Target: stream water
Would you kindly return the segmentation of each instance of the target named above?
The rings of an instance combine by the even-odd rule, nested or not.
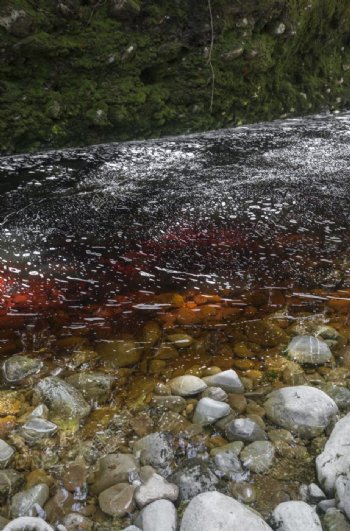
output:
[[[297,319],[316,317],[325,320],[330,312],[339,312],[342,327],[347,325],[350,290],[350,113],[320,115],[166,139],[114,144],[0,158],[0,355],[3,360],[18,352],[44,360],[46,374],[66,376],[80,368],[119,373],[112,412],[96,413],[83,437],[89,438],[96,426],[107,426],[121,401],[135,409],[149,403],[157,380],[164,381],[188,370],[199,371],[215,365],[222,369],[234,367],[242,377],[260,383],[268,372],[261,348],[277,347],[257,338],[263,331],[255,333],[253,353],[247,356],[232,354],[233,341],[241,339],[239,329],[273,314],[283,330]],[[195,347],[159,353],[171,332],[195,337]],[[114,363],[115,352],[103,347],[115,340],[129,342],[120,356],[123,361]],[[131,340],[142,346],[144,352],[128,358]],[[36,382],[35,377],[23,386],[27,393]],[[4,381],[1,389],[6,390],[19,387]]]

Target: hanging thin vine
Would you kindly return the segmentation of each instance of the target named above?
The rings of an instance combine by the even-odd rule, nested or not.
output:
[[[212,112],[213,108],[214,95],[215,85],[215,71],[212,62],[212,57],[214,42],[214,27],[212,11],[211,0],[208,0],[208,7],[210,16],[211,34],[211,41],[209,51],[208,62],[209,66],[210,66],[212,79],[211,80],[211,91],[210,108],[210,112]]]

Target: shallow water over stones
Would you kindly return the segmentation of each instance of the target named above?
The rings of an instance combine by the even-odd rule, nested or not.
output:
[[[332,438],[326,443],[335,422],[350,411],[350,329],[348,163],[348,114],[245,127],[236,130],[152,142],[123,144],[0,160],[2,233],[0,240],[0,360],[2,371],[0,398],[0,526],[15,516],[33,517],[39,528],[44,518],[56,531],[83,529],[118,531],[132,525],[147,530],[192,526],[192,508],[202,508],[203,493],[236,514],[235,525],[266,529],[298,525],[290,510],[287,524],[270,518],[279,504],[301,501],[316,509],[328,528],[350,512],[343,496],[350,483],[343,468],[350,458],[337,459]],[[203,509],[205,525],[228,523],[229,519]],[[326,491],[327,500],[312,498],[319,481]],[[335,470],[319,469],[330,453]],[[20,499],[25,515],[13,508]],[[326,504],[342,513],[327,514]],[[335,491],[340,495],[331,503]]]

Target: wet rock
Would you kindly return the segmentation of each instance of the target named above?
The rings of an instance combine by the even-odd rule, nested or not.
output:
[[[141,508],[157,500],[164,499],[174,502],[178,499],[179,489],[177,485],[170,483],[157,473],[152,467],[147,466],[142,468],[140,474],[140,479],[142,483],[135,491],[135,500],[139,508]]]
[[[161,382],[158,382],[155,387],[154,392],[155,395],[160,396],[170,396],[171,394],[171,389],[169,384],[165,384]]]
[[[162,331],[159,325],[156,321],[149,321],[143,326],[142,333],[142,340],[144,344],[148,347],[151,347],[155,345],[160,339],[162,335]]]
[[[188,501],[198,494],[206,491],[215,490],[219,480],[207,462],[197,458],[190,458],[183,461],[179,467],[167,478],[171,483],[175,483],[179,488],[179,501]]]
[[[98,498],[100,508],[104,513],[114,517],[119,516],[123,516],[133,511],[135,507],[134,496],[135,487],[126,483],[119,483],[107,489],[100,494]]]
[[[162,344],[156,351],[154,357],[155,359],[160,360],[167,360],[174,359],[178,358],[179,354],[178,350],[173,346],[169,344]]]
[[[228,402],[231,408],[232,408],[240,414],[242,414],[246,409],[247,405],[247,401],[246,397],[242,394],[230,394],[228,398]]]
[[[43,364],[40,360],[33,359],[26,356],[14,355],[3,363],[2,370],[3,375],[6,382],[14,384],[19,382],[28,376],[37,373],[42,368]]]
[[[72,462],[67,465],[64,470],[63,482],[63,486],[70,492],[75,493],[78,497],[85,487],[87,472],[84,462]]]
[[[65,516],[73,511],[76,506],[77,501],[74,499],[73,494],[69,492],[63,487],[58,487],[56,491],[52,497],[48,500],[44,507],[44,510],[46,514],[46,520],[53,524],[55,524]]]
[[[82,373],[75,374],[67,378],[66,381],[71,385],[79,390],[87,401],[94,401],[103,404],[109,399],[115,379],[113,376],[100,372],[80,372]]]
[[[129,478],[139,471],[139,465],[133,454],[110,454],[98,460],[97,470],[89,476],[89,483],[92,483],[90,491],[94,494],[100,494],[101,492],[118,483],[125,483],[129,481]]]
[[[229,487],[232,495],[235,498],[239,501],[246,504],[253,503],[256,499],[256,494],[254,486],[244,481],[240,481],[235,483],[231,483]]]
[[[128,526],[128,527],[123,529],[122,531],[143,531],[140,528],[134,525],[130,525],[132,526]]]
[[[322,515],[322,514],[326,513],[331,509],[337,508],[336,507],[336,501],[333,497],[333,499],[327,499],[322,501],[318,503],[317,508],[317,512]]]
[[[17,471],[13,469],[8,469],[6,470],[0,470],[0,504],[5,501],[9,494],[13,495],[21,488],[24,482],[23,475]]]
[[[143,465],[150,465],[156,467],[166,467],[174,458],[174,451],[171,439],[166,433],[155,432],[142,438],[135,443],[133,450],[137,457],[139,456],[140,460]]]
[[[109,0],[109,12],[111,16],[122,20],[129,19],[133,17],[138,15],[140,11],[140,0]]]
[[[202,398],[209,398],[217,401],[226,402],[228,399],[228,395],[224,390],[219,387],[207,387],[202,394]]]
[[[182,411],[186,406],[186,401],[183,397],[179,396],[154,396],[151,401],[151,405],[161,409],[166,409],[178,413]]]
[[[331,509],[326,512],[323,518],[323,525],[324,531],[350,531],[350,524],[342,512],[336,509]]]
[[[244,387],[237,374],[234,370],[230,369],[211,376],[204,377],[203,381],[209,386],[219,387],[228,393],[244,393]]]
[[[48,407],[43,404],[41,404],[34,408],[30,415],[30,418],[40,418],[47,419],[49,414],[49,412]]]
[[[214,400],[210,398],[201,398],[197,404],[193,418],[193,422],[203,425],[209,425],[226,416],[230,413],[230,407],[228,404]]]
[[[68,531],[91,531],[93,527],[93,522],[88,518],[78,513],[70,513],[63,518],[62,522],[65,527]]]
[[[235,441],[217,448],[213,448],[210,452],[210,455],[213,457],[221,453],[230,452],[234,453],[237,456],[239,456],[245,444],[241,441]]]
[[[15,451],[11,446],[1,439],[0,440],[0,467],[5,467],[8,463],[12,457]]]
[[[324,430],[335,418],[338,412],[338,408],[333,400],[320,390],[307,386],[296,386],[283,388],[270,393],[267,400],[264,405],[268,418],[276,424],[298,434],[300,436],[306,438],[311,438],[321,434]]]
[[[140,513],[134,524],[138,525],[144,531],[175,531],[177,527],[177,514],[174,506],[169,500],[157,500],[144,508]]]
[[[292,339],[287,348],[287,353],[289,358],[301,364],[312,364],[317,365],[327,363],[333,360],[332,354],[328,346],[325,342],[314,337],[305,335],[306,336],[297,336]]]
[[[337,405],[339,409],[343,410],[350,408],[350,390],[345,387],[339,386],[329,382],[321,386],[321,390],[331,397]]]
[[[171,390],[174,395],[178,395],[183,397],[192,396],[200,393],[207,388],[207,384],[202,380],[196,376],[190,375],[184,375],[175,378],[169,381],[169,383]]]
[[[223,451],[215,455],[213,460],[215,465],[215,472],[219,477],[224,476],[230,479],[239,479],[243,472],[242,466],[240,460],[235,452],[231,451]]]
[[[37,418],[33,417],[28,420],[21,428],[21,433],[26,441],[30,443],[34,443],[39,440],[54,435],[58,429],[57,425],[47,420],[41,418]]]
[[[241,453],[241,459],[244,467],[251,471],[255,473],[265,473],[272,465],[274,458],[275,452],[275,448],[273,444],[267,441],[255,441],[247,446]]]
[[[226,438],[230,441],[240,441],[247,442],[262,441],[267,440],[267,436],[265,432],[254,420],[247,418],[239,418],[241,419],[236,419],[228,423],[225,428],[225,434]]]
[[[132,340],[114,340],[112,341],[101,341],[97,347],[98,354],[100,355],[101,360],[107,361],[111,367],[116,368],[128,367],[137,364],[140,360],[142,352],[141,346]]]
[[[189,504],[185,511],[179,531],[212,531],[216,530],[225,531],[231,531],[234,529],[241,531],[267,531],[271,529],[258,513],[246,507],[241,503],[226,495],[216,492],[208,492],[197,495]]]
[[[58,424],[61,419],[61,421],[78,420],[88,415],[91,409],[79,391],[68,383],[57,377],[47,377],[38,383],[34,391],[37,398],[45,403],[49,409],[50,414],[50,418],[55,419]]]
[[[0,16],[0,27],[4,28],[10,33],[15,36],[21,38],[27,37],[32,32],[33,28],[33,21],[31,17],[23,10],[13,9],[5,13]]]
[[[284,442],[288,444],[291,444],[295,442],[293,435],[289,431],[282,428],[278,428],[280,429],[272,429],[268,431],[268,436],[271,441],[276,443],[280,442]]]
[[[159,431],[164,432],[169,432],[176,436],[182,434],[187,437],[190,437],[199,433],[202,431],[202,426],[193,424],[183,416],[178,413],[171,411],[165,411],[160,418],[157,426]]]
[[[289,502],[284,502],[278,505],[272,514],[271,521],[273,522],[273,526],[276,531],[322,531],[322,527],[318,516],[315,511],[315,509],[311,507],[304,502],[300,501],[287,501]]]
[[[178,348],[186,348],[191,346],[193,342],[193,337],[188,335],[189,334],[171,334],[171,335],[167,337],[168,341],[174,345]]]
[[[24,491],[22,491],[14,495],[11,501],[11,514],[14,518],[24,516],[34,516],[33,512],[36,513],[37,511],[37,505],[42,508],[49,496],[49,487],[45,484],[39,484]]]
[[[52,527],[41,518],[35,517],[20,517],[15,519],[10,522],[4,527],[3,531],[22,531],[26,530],[35,531],[55,531]]]
[[[326,497],[324,493],[319,487],[319,486],[314,483],[309,484],[311,485],[301,485],[299,492],[301,496],[302,500],[313,505],[317,504],[322,501],[326,499]]]

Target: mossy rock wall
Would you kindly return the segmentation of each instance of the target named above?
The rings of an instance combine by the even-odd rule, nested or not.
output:
[[[1,0],[0,8],[0,153],[7,153],[118,140],[154,137],[162,135],[206,130],[330,109],[344,108],[350,99],[350,0],[201,0]]]

